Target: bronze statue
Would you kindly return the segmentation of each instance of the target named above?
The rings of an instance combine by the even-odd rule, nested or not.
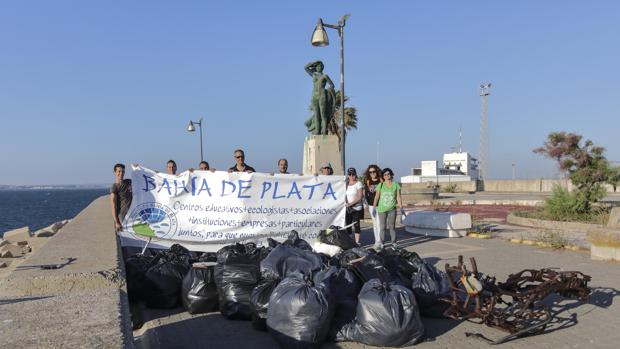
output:
[[[335,113],[336,105],[335,106],[336,95],[333,83],[328,75],[323,73],[324,66],[321,61],[315,61],[307,64],[305,67],[306,72],[313,78],[313,89],[311,103],[309,108],[312,114],[310,118],[304,123],[308,131],[315,135],[328,135],[328,126]]]

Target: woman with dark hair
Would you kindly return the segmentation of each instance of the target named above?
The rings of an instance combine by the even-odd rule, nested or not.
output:
[[[364,174],[364,195],[373,224],[373,230],[375,242],[374,245],[375,250],[378,250],[382,248],[379,220],[376,208],[374,201],[377,185],[383,182],[381,175],[381,169],[375,164],[370,164],[367,168]]]
[[[381,231],[381,237],[385,236],[386,229],[390,229],[390,235],[393,246],[396,246],[396,235],[395,231],[396,215],[396,207],[399,206],[402,213],[403,210],[401,197],[400,186],[397,182],[393,182],[394,173],[390,168],[384,168],[382,175],[384,182],[380,184],[376,187],[376,194],[374,200],[374,204],[377,208]]]

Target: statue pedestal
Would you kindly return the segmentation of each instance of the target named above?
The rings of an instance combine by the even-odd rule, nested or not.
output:
[[[326,164],[330,164],[334,171],[334,175],[342,175],[343,171],[341,160],[341,154],[339,148],[339,143],[337,135],[310,135],[305,138],[304,143],[303,166],[303,173],[308,175],[317,173],[320,174],[320,168]]]

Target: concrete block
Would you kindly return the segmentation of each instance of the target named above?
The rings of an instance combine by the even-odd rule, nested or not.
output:
[[[56,222],[45,228],[45,229],[54,233],[55,233],[64,226],[62,222]]]
[[[0,248],[0,258],[15,258],[23,256],[23,252],[22,247],[11,244],[7,244],[1,247]]]
[[[590,251],[591,259],[598,260],[607,260],[620,261],[620,230],[598,230],[596,231],[588,232],[588,239],[590,243]]]
[[[613,207],[611,210],[609,220],[607,226],[611,228],[620,228],[620,207]]]
[[[30,237],[30,231],[28,226],[24,227],[5,232],[3,238],[8,241],[11,242],[23,241]]]
[[[410,212],[402,219],[402,223],[405,227],[406,231],[414,234],[435,236],[444,237],[461,237],[466,235],[468,229],[471,229],[471,214],[463,213],[428,211],[416,211]]]
[[[36,237],[50,237],[55,235],[55,233],[49,230],[47,229],[49,228],[44,228],[37,231],[33,234]]]

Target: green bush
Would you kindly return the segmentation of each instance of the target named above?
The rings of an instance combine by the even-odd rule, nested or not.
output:
[[[457,187],[458,186],[454,183],[446,185],[443,189],[443,191],[447,193],[456,193]]]
[[[601,224],[599,221],[604,221],[609,209],[602,207],[591,207],[590,203],[591,199],[586,192],[580,191],[570,192],[566,189],[556,184],[552,190],[552,195],[545,200],[541,219],[548,219],[562,221],[590,221]]]
[[[554,185],[551,196],[545,200],[544,209],[545,215],[553,220],[566,221],[576,214],[579,206],[577,196],[566,189],[558,185]]]

